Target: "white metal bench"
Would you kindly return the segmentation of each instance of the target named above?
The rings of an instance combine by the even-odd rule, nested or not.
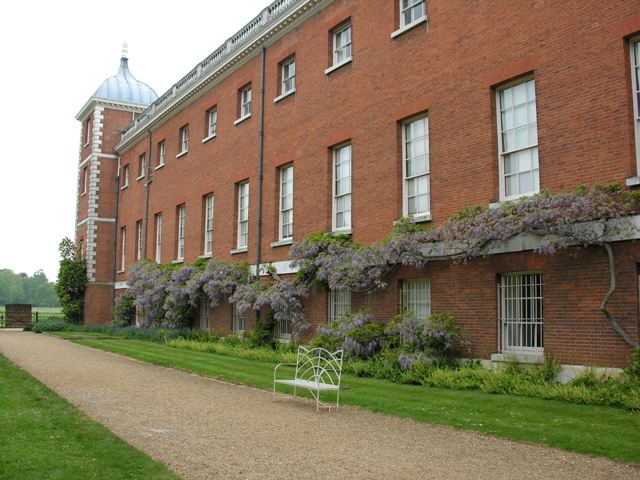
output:
[[[307,388],[316,400],[316,411],[321,407],[331,409],[332,405],[320,401],[320,392],[336,392],[336,403],[334,408],[338,409],[343,355],[343,349],[332,353],[323,348],[315,348],[309,349],[301,345],[298,349],[296,363],[292,364],[282,363],[277,365],[274,369],[273,392],[273,400],[276,399],[276,384],[293,387],[293,395],[281,398],[295,398],[297,388]],[[286,365],[296,367],[294,379],[278,378],[277,374],[279,367]]]

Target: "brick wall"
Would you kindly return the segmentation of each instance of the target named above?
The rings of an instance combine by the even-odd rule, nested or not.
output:
[[[20,328],[31,327],[32,323],[32,306],[29,304],[6,304],[5,309],[6,318],[5,325],[6,328]]]

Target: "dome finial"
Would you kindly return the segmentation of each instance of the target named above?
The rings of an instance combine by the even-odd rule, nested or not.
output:
[[[123,43],[121,59],[128,59],[128,44],[125,40]]]

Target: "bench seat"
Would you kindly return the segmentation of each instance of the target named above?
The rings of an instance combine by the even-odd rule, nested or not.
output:
[[[337,391],[340,387],[337,385],[327,384],[325,383],[299,379],[295,380],[295,379],[290,380],[280,379],[276,379],[275,383],[287,385],[295,387],[299,387],[322,391]]]

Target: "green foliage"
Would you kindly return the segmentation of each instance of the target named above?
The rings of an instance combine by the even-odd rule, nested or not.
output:
[[[55,283],[49,282],[45,274],[42,270],[38,270],[31,277],[24,273],[15,273],[9,269],[0,269],[0,306],[8,304],[21,303],[29,304],[40,307],[58,307],[60,304],[55,289]]]
[[[69,238],[64,238],[59,245],[59,250],[61,258],[57,281],[55,288],[61,304],[63,312],[67,318],[74,323],[80,323],[82,319],[82,315],[84,306],[84,294],[87,284],[86,265],[83,259],[79,255],[75,245]]]
[[[275,348],[277,343],[274,337],[273,332],[276,323],[272,312],[265,318],[261,318],[261,321],[257,323],[255,327],[248,332],[246,336],[246,343],[249,348],[257,348],[266,347]]]
[[[629,363],[625,371],[625,375],[632,381],[636,383],[640,386],[640,347],[635,347],[632,351]]]
[[[135,319],[136,308],[134,302],[134,294],[128,290],[116,299],[113,312],[113,320],[116,325],[121,326],[131,325]]]
[[[67,322],[62,320],[56,319],[44,319],[46,320],[41,320],[33,324],[32,329],[33,332],[38,333],[54,331],[61,331],[70,330],[71,325]]]

